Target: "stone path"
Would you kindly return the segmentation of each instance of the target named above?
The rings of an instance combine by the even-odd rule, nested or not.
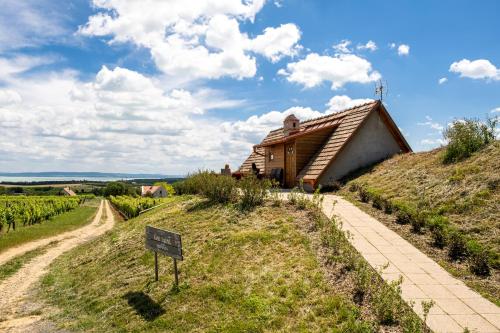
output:
[[[435,333],[450,332],[462,333],[466,327],[472,332],[484,333],[495,332],[500,332],[500,308],[469,288],[464,283],[450,275],[447,271],[396,233],[377,220],[342,198],[334,195],[326,195],[323,204],[323,211],[330,217],[334,214],[340,218],[343,224],[343,228],[352,234],[351,242],[354,246],[374,268],[378,270],[383,266],[389,264],[382,274],[383,278],[388,281],[398,280],[399,276],[403,276],[402,291],[402,296],[405,301],[415,303],[414,308],[417,314],[422,317],[421,300],[434,300],[435,304],[431,310],[427,319],[427,324]]]

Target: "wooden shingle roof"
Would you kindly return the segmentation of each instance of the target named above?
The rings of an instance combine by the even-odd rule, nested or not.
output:
[[[255,148],[255,152],[254,150],[249,157],[245,160],[239,169],[239,172],[244,173],[242,174],[250,173],[252,169],[252,163],[256,163],[256,167],[260,169],[260,173],[264,173],[265,165],[265,149],[263,148]]]
[[[316,181],[359,126],[371,111],[379,105],[378,100],[373,102],[367,103],[345,111],[343,120],[335,131],[331,135],[325,143],[323,147],[315,154],[304,168],[299,172],[298,177],[300,179],[304,179],[304,181]]]
[[[315,183],[336,157],[370,113],[375,110],[379,110],[381,116],[388,126],[392,134],[400,145],[402,151],[407,152],[412,150],[389,115],[380,101],[372,101],[346,110],[306,121],[301,123],[298,130],[288,135],[285,135],[283,128],[273,130],[266,136],[262,142],[254,147],[254,151],[247,159],[240,168],[242,173],[250,172],[252,163],[256,163],[257,167],[263,172],[265,167],[265,147],[274,145],[284,143],[326,128],[334,128],[333,132],[320,149],[316,152],[303,169],[298,172],[297,179],[302,179],[306,182],[310,182]]]

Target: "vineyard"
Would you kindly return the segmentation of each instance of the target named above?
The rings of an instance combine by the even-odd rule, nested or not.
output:
[[[110,196],[110,202],[123,214],[128,218],[132,218],[138,216],[140,212],[158,205],[162,202],[162,199],[157,199],[145,197],[118,196],[117,196]]]
[[[24,227],[40,223],[53,217],[74,209],[85,200],[85,197],[70,197],[48,196],[0,196],[0,231],[7,227],[7,231],[16,230],[16,225],[21,223]]]

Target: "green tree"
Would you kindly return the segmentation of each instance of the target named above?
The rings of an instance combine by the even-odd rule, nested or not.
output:
[[[173,186],[167,182],[163,181],[164,182],[156,182],[155,181],[154,186],[160,186],[164,188],[167,192],[168,196],[172,196],[175,194],[175,190]]]

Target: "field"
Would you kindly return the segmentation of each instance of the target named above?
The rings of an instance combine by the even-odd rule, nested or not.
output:
[[[7,233],[5,226],[3,231],[0,235],[0,252],[12,247],[20,245],[24,243],[56,235],[60,233],[76,229],[91,221],[96,211],[99,204],[97,199],[87,201],[82,205],[71,210],[52,217],[45,221],[27,226],[23,226],[19,221],[15,231],[11,230]]]
[[[475,153],[469,158],[457,163],[449,164],[442,164],[443,149],[438,149],[428,152],[398,156],[383,162],[353,178],[339,192],[360,207],[376,217],[401,234],[456,276],[462,278],[467,284],[500,305],[500,276],[499,272],[500,230],[500,142],[496,141],[480,151]],[[471,258],[453,261],[449,259],[449,243],[441,248],[434,246],[432,225],[425,224],[417,233],[410,225],[396,224],[397,214],[386,214],[371,200],[365,203],[361,201],[358,191],[350,191],[354,183],[359,184],[368,190],[369,194],[389,200],[393,203],[414,208],[416,212],[430,211],[443,217],[447,224],[447,228],[455,230],[465,236],[466,240],[477,242],[488,256],[491,270],[488,276],[478,276],[470,271]]]
[[[191,196],[178,196],[167,199],[168,203],[140,216],[118,224],[111,233],[99,239],[75,249],[56,260],[50,271],[43,279],[38,297],[48,304],[50,319],[63,329],[93,332],[145,332],[253,332],[276,331],[299,332],[374,332],[380,325],[374,308],[367,301],[358,305],[353,302],[354,270],[346,271],[345,265],[332,263],[333,257],[319,245],[331,236],[313,221],[310,213],[285,205],[274,207],[267,204],[245,214],[230,205],[211,204]],[[178,288],[174,287],[172,259],[160,256],[160,281],[154,282],[154,255],[144,247],[144,227],[149,225],[182,233],[185,260],[179,263],[180,283]],[[393,310],[403,311],[402,303],[388,303],[385,314]],[[407,320],[418,326],[420,321],[412,315],[406,315]],[[402,331],[401,325],[397,323],[387,329],[394,332]],[[385,292],[387,303],[392,292]]]

